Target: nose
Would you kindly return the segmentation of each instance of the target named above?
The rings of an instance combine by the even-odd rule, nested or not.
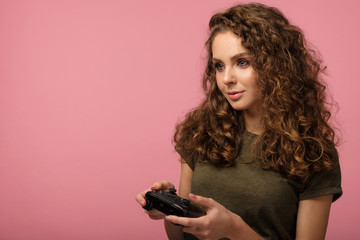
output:
[[[235,71],[231,68],[226,68],[224,72],[223,79],[224,84],[229,85],[234,84],[236,80],[235,76],[233,71]]]

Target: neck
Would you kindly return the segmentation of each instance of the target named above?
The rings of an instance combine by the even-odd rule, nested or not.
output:
[[[262,134],[264,130],[263,114],[262,111],[257,110],[255,111],[253,111],[247,110],[243,112],[244,116],[245,127],[247,131],[258,135]]]

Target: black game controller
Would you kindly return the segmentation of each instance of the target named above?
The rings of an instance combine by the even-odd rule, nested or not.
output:
[[[146,205],[142,207],[148,211],[154,208],[167,215],[174,215],[182,217],[189,217],[193,218],[202,216],[206,215],[206,211],[199,206],[191,202],[190,200],[179,197],[176,193],[176,189],[172,188],[168,192],[152,190],[147,192],[145,196]]]

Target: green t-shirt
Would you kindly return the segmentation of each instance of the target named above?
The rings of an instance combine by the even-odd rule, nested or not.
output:
[[[242,138],[242,145],[240,153],[233,167],[223,168],[216,167],[210,163],[205,163],[191,159],[182,156],[194,172],[193,175],[191,192],[202,196],[212,198],[231,211],[237,214],[253,229],[259,234],[266,239],[295,239],[298,204],[300,200],[308,199],[322,196],[334,194],[333,202],[342,195],[340,167],[338,163],[338,157],[336,153],[334,161],[338,164],[332,171],[323,171],[313,174],[307,182],[303,183],[290,180],[286,178],[274,171],[268,170],[263,170],[260,166],[258,160],[250,161],[252,154],[252,147],[257,135],[244,131]],[[185,239],[198,239],[193,236],[185,233]]]

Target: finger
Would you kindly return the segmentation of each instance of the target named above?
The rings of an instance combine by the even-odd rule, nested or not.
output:
[[[174,185],[168,181],[164,180],[165,181],[161,181],[154,183],[152,187],[151,188],[151,189],[158,190],[168,190],[170,188],[174,188]]]
[[[184,226],[185,227],[190,227],[198,225],[197,222],[197,218],[177,217],[179,216],[170,215],[168,216],[166,216],[165,219],[175,224]]]
[[[189,197],[194,203],[195,203],[199,205],[203,206],[207,209],[212,208],[216,205],[217,202],[210,198],[203,197],[198,195],[195,195],[191,193],[190,192]]]
[[[174,185],[168,181],[164,180],[165,181],[161,181],[154,183],[152,187],[150,188],[153,190],[168,190],[170,188],[174,188]]]
[[[174,224],[182,226],[182,231],[188,233],[192,234],[196,236],[200,239],[206,239],[202,237],[202,233],[208,230],[204,229],[204,220],[206,223],[205,217],[192,218],[180,217],[169,215],[164,218]]]
[[[160,181],[153,184],[152,187],[136,195],[136,200],[141,206],[145,206],[146,204],[145,196],[146,192],[153,190],[165,190],[165,191],[169,189],[170,188],[174,188],[174,185],[168,181],[164,180],[165,181]]]
[[[136,200],[141,206],[145,206],[146,204],[145,195],[147,191],[145,191],[136,195]]]

